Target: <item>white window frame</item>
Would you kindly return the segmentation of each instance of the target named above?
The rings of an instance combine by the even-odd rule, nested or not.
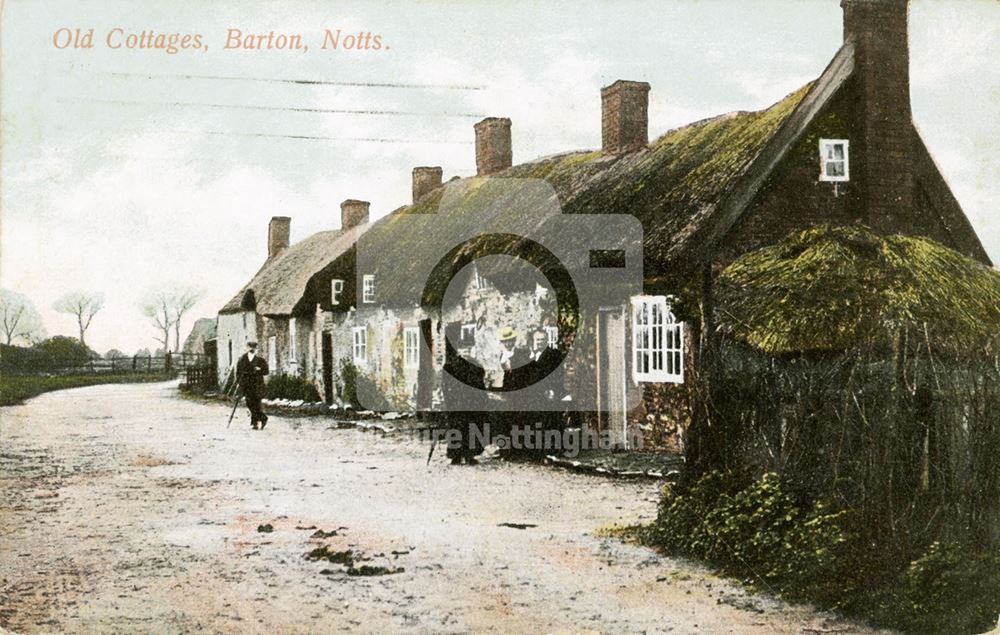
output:
[[[489,279],[480,274],[477,266],[474,271],[474,283],[475,289],[480,290],[484,290],[493,288],[493,284],[489,280]]]
[[[420,336],[418,327],[405,327],[403,331],[404,345],[404,368],[409,369],[415,369],[419,368],[419,340]]]
[[[375,303],[375,279],[374,274],[364,274],[362,280],[362,303]]]
[[[289,319],[289,365],[297,365],[298,353],[297,338],[298,338],[296,318],[293,317]]]
[[[331,279],[331,305],[340,305],[340,295],[343,291],[344,287],[344,279]]]
[[[547,337],[547,345],[552,348],[558,348],[558,335],[559,331],[558,326],[550,326],[552,325],[543,327]]]
[[[367,366],[368,348],[367,326],[352,327],[352,357],[354,365]]]
[[[849,161],[849,140],[843,139],[819,139],[820,161],[820,181],[831,182],[846,182],[850,180]],[[840,176],[828,174],[828,163],[843,163],[843,175]],[[843,146],[843,160],[828,159],[829,150],[837,146]]]
[[[634,296],[632,300],[632,373],[634,382],[684,383],[684,323],[677,322],[665,296]]]

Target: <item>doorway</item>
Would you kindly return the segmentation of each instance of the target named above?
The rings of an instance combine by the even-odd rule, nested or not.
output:
[[[327,404],[332,404],[334,396],[333,391],[333,355],[332,334],[324,332],[321,339],[322,375],[324,390],[324,399]]]
[[[612,447],[628,449],[626,406],[626,375],[625,320],[622,308],[613,309],[602,309],[598,312],[597,333],[597,390],[598,430]]]

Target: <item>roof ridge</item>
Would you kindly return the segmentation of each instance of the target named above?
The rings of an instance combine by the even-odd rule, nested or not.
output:
[[[668,249],[668,258],[674,258],[678,253],[689,250],[694,241],[701,247],[708,247],[718,242],[735,226],[766,179],[777,166],[793,144],[797,142],[819,112],[841,88],[854,71],[854,43],[848,40],[840,48],[817,79],[807,84],[808,89],[793,109],[770,135],[757,154],[734,179],[734,184],[727,195],[706,211],[707,215],[722,215],[718,223],[704,223],[704,218],[692,219],[678,240]],[[790,94],[761,113],[782,103],[795,93]],[[697,235],[700,227],[708,227],[702,236]],[[699,221],[697,226],[692,226],[695,220]],[[707,249],[699,249],[703,253],[707,253]]]

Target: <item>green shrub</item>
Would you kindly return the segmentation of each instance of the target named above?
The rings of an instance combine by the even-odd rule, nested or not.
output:
[[[642,533],[643,541],[671,553],[705,560],[726,573],[793,599],[809,601],[864,618],[877,624],[914,633],[979,633],[994,627],[1000,614],[1000,553],[986,553],[953,543],[934,542],[913,561],[876,545],[868,544],[849,526],[858,520],[844,510],[836,510],[823,503],[803,507],[786,492],[773,472],[754,480],[712,471],[686,489],[665,488],[656,521]]]
[[[358,369],[351,359],[347,358],[343,358],[340,363],[341,369],[340,376],[342,384],[342,393],[339,397],[343,403],[356,408],[359,407],[357,395],[357,387]]]
[[[979,552],[959,544],[948,542],[933,542],[922,556],[912,562],[901,575],[900,582],[880,609],[885,612],[880,620],[907,631],[918,633],[981,633],[996,627],[1000,610],[1000,554]]]
[[[363,374],[351,360],[346,358],[341,360],[341,380],[343,387],[341,402],[356,409],[364,408],[383,412],[392,410],[393,406],[386,397],[384,393],[372,379]],[[361,404],[358,394],[365,396],[365,403]]]
[[[278,375],[271,378],[266,385],[265,396],[270,399],[300,400],[310,402],[321,401],[320,396],[315,386],[310,382],[302,378],[292,375]]]
[[[855,578],[845,566],[848,535],[840,522],[846,512],[832,510],[822,504],[803,509],[783,490],[776,474],[768,474],[746,485],[745,480],[733,475],[714,472],[707,475],[682,494],[670,491],[662,499],[657,520],[648,535],[655,544],[668,550],[707,560],[726,572],[779,591],[789,597],[806,598],[832,605],[847,586],[853,586]]]

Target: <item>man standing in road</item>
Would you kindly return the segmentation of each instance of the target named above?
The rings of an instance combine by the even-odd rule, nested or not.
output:
[[[245,355],[241,356],[237,364],[236,373],[237,379],[251,417],[251,429],[264,429],[268,419],[267,415],[262,411],[261,402],[264,391],[264,377],[270,371],[265,360],[256,355],[257,342],[247,342],[247,351]]]

